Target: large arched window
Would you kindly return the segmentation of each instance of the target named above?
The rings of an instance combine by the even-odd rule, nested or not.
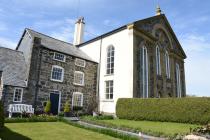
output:
[[[181,91],[181,84],[180,73],[180,69],[179,64],[176,63],[176,84],[177,88],[176,86],[177,90],[177,97],[179,97],[180,98],[182,94]]]
[[[140,51],[140,57],[141,71],[140,75],[142,83],[141,86],[141,90],[142,96],[143,98],[147,98],[149,97],[148,94],[148,61],[147,48],[144,46],[143,46]]]
[[[169,55],[167,51],[165,53],[165,59],[166,71],[166,75],[169,80],[170,77],[170,64]]]
[[[106,70],[106,74],[113,74],[114,72],[114,58],[115,48],[113,46],[109,46],[107,49],[107,58],[106,63],[107,61],[106,65],[107,63]]]
[[[157,75],[161,75],[161,71],[160,58],[160,50],[158,44],[156,47],[156,67]]]

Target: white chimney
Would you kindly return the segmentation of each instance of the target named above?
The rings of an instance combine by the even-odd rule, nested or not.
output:
[[[84,21],[84,17],[80,17],[82,18],[79,18],[75,24],[75,26],[74,39],[73,44],[76,45],[83,43],[84,29],[84,25],[85,25]]]

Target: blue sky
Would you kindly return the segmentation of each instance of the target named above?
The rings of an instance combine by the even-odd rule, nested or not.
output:
[[[74,29],[74,25],[75,21],[78,16],[84,16],[86,24],[85,32],[86,40],[87,40],[101,34],[133,21],[149,17],[155,15],[155,8],[158,1],[164,14],[166,15],[180,42],[188,57],[185,64],[187,90],[187,94],[193,94],[199,96],[210,96],[210,75],[208,75],[210,71],[210,0],[139,0],[32,0],[1,0],[0,5],[0,45],[14,49],[25,27],[27,27],[57,38],[66,41],[72,42]]]

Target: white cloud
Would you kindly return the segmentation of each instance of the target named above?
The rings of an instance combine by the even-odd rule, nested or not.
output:
[[[9,39],[2,37],[0,37],[0,46],[9,48],[14,49],[15,49],[15,48],[17,44],[17,43]]]

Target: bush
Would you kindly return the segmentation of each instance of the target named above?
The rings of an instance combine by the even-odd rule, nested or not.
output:
[[[2,101],[0,99],[0,129],[4,127],[4,111]]]
[[[64,108],[64,113],[66,113],[70,112],[70,105],[68,101],[66,101]]]
[[[51,102],[49,101],[47,101],[47,103],[44,109],[44,112],[48,114],[50,113],[51,109]]]
[[[139,120],[160,121],[177,122],[186,123],[190,123],[207,124],[210,120],[210,98],[206,98],[202,97],[203,98],[168,98],[154,99],[156,98],[148,99],[132,98],[126,99],[124,98],[118,99],[116,107],[116,114],[120,119]]]
[[[96,116],[93,118],[96,118],[98,120],[110,120],[114,119],[113,115],[104,115],[100,116]]]
[[[59,121],[59,118],[55,116],[45,115],[47,114],[43,114],[41,115],[37,115],[39,116],[34,115],[28,118],[6,118],[5,121],[7,123],[11,123],[26,122],[54,122]]]

